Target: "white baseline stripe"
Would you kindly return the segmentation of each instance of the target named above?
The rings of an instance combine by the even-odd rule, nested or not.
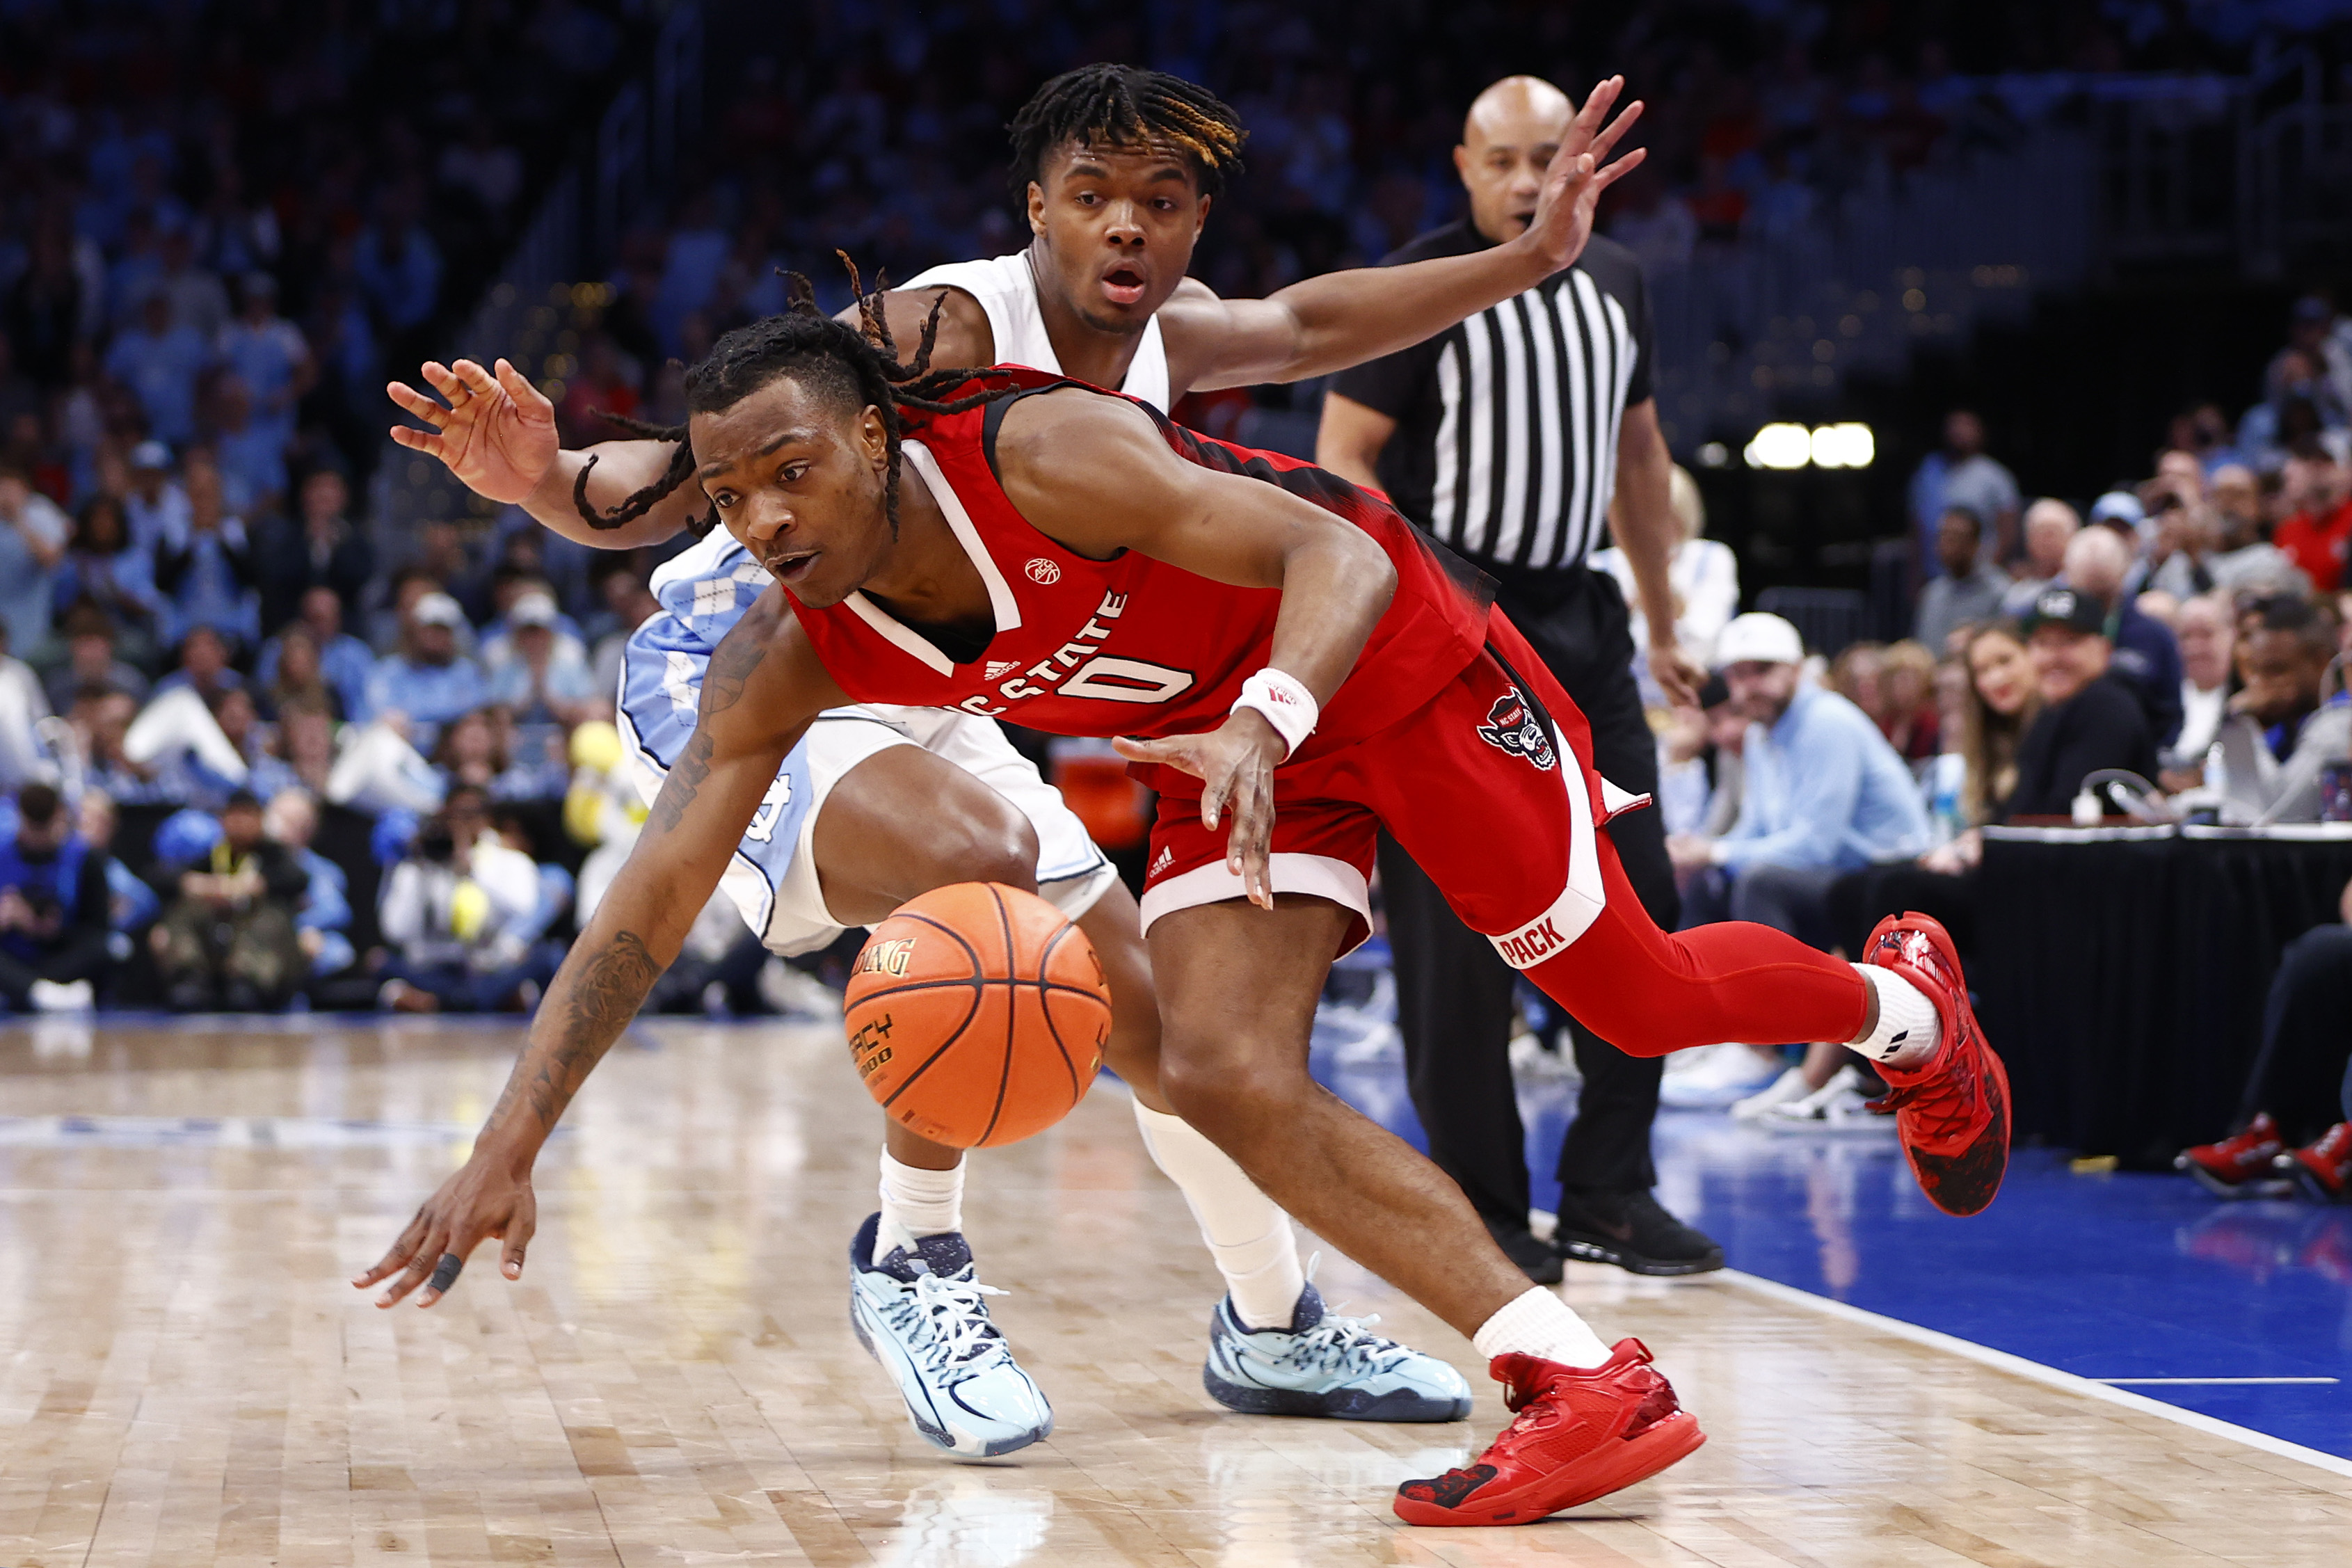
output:
[[[2088,1381],[2109,1385],[2332,1385],[2340,1383],[2338,1378],[2320,1376],[2285,1376],[2137,1377],[2126,1376],[2093,1378]]]
[[[1956,1354],[2003,1372],[2173,1423],[2352,1479],[2352,1460],[2299,1445],[2102,1383],[2065,1373],[2023,1358],[1833,1300],[1738,1270],[1724,1269],[1715,1277],[1785,1305],[1816,1311],[1935,1349]]]

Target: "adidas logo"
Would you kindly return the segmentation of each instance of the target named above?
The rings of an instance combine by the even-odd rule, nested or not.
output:
[[[984,679],[990,680],[996,679],[1018,668],[1016,660],[996,660],[988,662],[984,670]]]
[[[1172,847],[1164,847],[1152,861],[1147,871],[1147,878],[1156,876],[1171,865],[1173,861]]]

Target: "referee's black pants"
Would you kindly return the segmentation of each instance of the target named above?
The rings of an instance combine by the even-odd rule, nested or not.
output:
[[[1436,1163],[1458,1184],[1484,1218],[1524,1227],[1531,1204],[1523,1132],[1508,1059],[1516,975],[1485,938],[1462,924],[1433,882],[1385,834],[1379,853],[1410,1092]],[[1499,589],[1496,604],[1540,656],[1591,723],[1596,767],[1612,782],[1634,794],[1654,793],[1658,780],[1655,744],[1632,670],[1633,647],[1625,603],[1613,577],[1578,568],[1563,573],[1516,575]],[[1556,1173],[1565,1188],[1623,1193],[1648,1190],[1656,1181],[1650,1144],[1664,1058],[1630,1057],[1580,1026],[1572,1033],[1583,1081],[1577,1116],[1567,1132]],[[1663,930],[1675,929],[1680,907],[1659,813],[1653,807],[1625,814],[1607,827],[1642,904]],[[1507,825],[1496,825],[1496,854],[1511,854]]]

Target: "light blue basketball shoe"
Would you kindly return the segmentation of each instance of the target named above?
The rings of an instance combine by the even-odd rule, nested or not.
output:
[[[1286,1330],[1247,1331],[1234,1316],[1229,1296],[1213,1310],[1203,1384],[1211,1397],[1234,1412],[1391,1422],[1447,1422],[1465,1418],[1472,1409],[1472,1391],[1452,1365],[1369,1331],[1377,1318],[1357,1319],[1330,1315],[1313,1284],[1305,1287]]]
[[[896,1381],[915,1428],[936,1445],[961,1458],[981,1458],[1010,1453],[1046,1437],[1054,1427],[1051,1409],[1044,1394],[1016,1362],[990,1316],[983,1297],[1004,1292],[977,1283],[971,1250],[960,1232],[919,1237],[914,1252],[894,1247],[878,1264],[871,1264],[879,1213],[865,1221],[852,1245],[851,1321],[861,1342]]]

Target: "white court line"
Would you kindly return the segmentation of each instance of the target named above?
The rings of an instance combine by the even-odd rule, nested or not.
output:
[[[2212,1376],[2206,1377],[2168,1376],[2144,1377],[2126,1376],[2093,1378],[2088,1381],[2109,1385],[2269,1385],[2337,1384],[2340,1380],[2335,1377],[2316,1376]]]
[[[1712,1276],[1782,1304],[1836,1317],[1905,1340],[1952,1353],[2012,1374],[2164,1420],[2352,1479],[2352,1460],[2303,1446],[2017,1356],[1727,1268]]]

